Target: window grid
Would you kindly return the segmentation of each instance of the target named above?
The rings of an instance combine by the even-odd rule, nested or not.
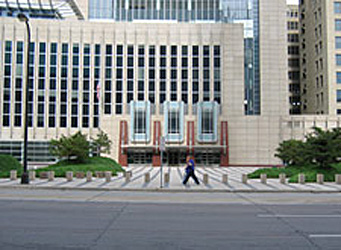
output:
[[[122,114],[123,110],[122,111],[123,105],[123,62],[124,64],[123,55],[123,45],[117,45],[116,48],[116,96],[115,100],[116,102],[115,113],[118,114]]]
[[[34,83],[35,79],[34,75],[35,67],[35,43],[33,42],[31,42],[29,48],[29,90],[28,105],[27,110],[28,108],[28,126],[31,127],[33,126],[34,114],[34,90],[35,92]]]
[[[40,43],[39,44],[39,54],[38,83],[38,94],[37,113],[38,113],[37,118],[37,127],[44,127],[45,123],[44,124],[45,112],[45,88],[46,68],[46,43],[42,42]]]
[[[181,100],[186,104],[188,104],[188,46],[182,46],[182,51],[181,56],[182,54],[181,63]]]
[[[18,41],[17,43],[16,52],[16,67],[15,86],[14,115],[14,126],[20,127],[22,124],[22,105],[23,91],[22,93],[23,87],[23,63],[24,51],[23,46],[24,46],[22,41]]]
[[[58,44],[56,43],[51,43],[50,46],[50,66],[49,95],[49,100],[48,121],[48,127],[52,128],[56,126],[56,106],[57,86],[57,70]]]
[[[148,75],[149,79],[148,96],[148,100],[153,104],[155,104],[155,93],[156,89],[155,82],[155,60],[155,47],[156,46],[153,45],[149,46],[149,66],[148,64],[149,69],[149,73]]]
[[[160,66],[159,64],[160,70],[159,74],[160,72],[159,79],[160,77],[159,94],[159,103],[162,104],[166,101],[167,97],[167,74],[167,47],[162,45],[161,47],[160,45]]]
[[[112,94],[112,65],[112,53],[113,55],[112,48],[113,48],[112,45],[108,45],[110,44],[106,45],[105,67],[105,78],[104,97],[104,113],[109,115],[111,114]]]
[[[210,46],[206,45],[204,46],[203,47],[203,101],[210,101]]]
[[[72,49],[72,83],[71,110],[71,126],[72,128],[76,128],[78,127],[79,109],[78,110],[79,104],[78,102],[79,98],[79,53],[80,49],[78,43],[74,43]]]
[[[193,46],[192,47],[192,104],[195,105],[199,102],[199,46],[195,45]]]
[[[216,101],[219,105],[221,102],[221,55],[220,46],[214,46],[214,101]]]
[[[84,44],[83,49],[83,90],[82,111],[82,127],[87,128],[90,126],[90,76],[90,68],[91,62],[90,64],[91,58],[91,49],[90,44]]]
[[[95,44],[95,55],[94,60],[95,58],[94,73],[94,80],[93,91],[94,89],[93,96],[93,109],[94,107],[93,114],[93,127],[95,128],[99,127],[99,102],[101,98],[100,92],[101,92],[100,78],[101,60],[101,48],[100,44]]]
[[[143,45],[139,45],[138,50],[138,85],[137,100],[140,101],[144,101],[145,84],[144,80],[145,64],[145,48]]]
[[[127,50],[127,55],[128,53],[127,60],[127,104],[134,100],[134,46],[132,45],[128,45]]]
[[[177,59],[178,52],[177,47],[178,46],[174,45],[172,46],[171,47],[171,76],[170,95],[170,101],[177,101],[177,97],[178,83],[177,78],[178,80],[178,72],[177,68],[178,64]]]
[[[3,117],[2,115],[3,121],[3,126],[5,127],[9,127],[11,123],[10,124],[11,95],[11,85],[12,73],[11,75],[12,69],[12,41],[6,41],[5,44],[5,53],[4,74],[4,78],[3,99]]]
[[[60,127],[65,128],[67,127],[67,117],[68,111],[67,113],[68,107],[68,56],[69,58],[68,53],[69,47],[67,43],[63,43],[62,45],[61,62],[61,70],[60,74],[61,78],[60,83]]]

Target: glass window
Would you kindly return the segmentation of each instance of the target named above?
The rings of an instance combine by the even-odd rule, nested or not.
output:
[[[341,31],[341,19],[336,19],[335,22],[335,30],[337,31]]]
[[[341,84],[341,72],[337,72],[336,75],[337,80],[337,84]]]
[[[338,100],[335,100],[339,103],[341,103],[341,90],[337,90],[337,98],[336,99]]]
[[[176,109],[170,109],[168,112],[168,134],[179,134],[180,130],[179,117],[179,111]]]
[[[341,2],[334,2],[334,13],[336,14],[340,14],[341,12]]]
[[[203,109],[202,114],[202,134],[213,134],[214,130],[213,132],[213,110],[211,109]]]
[[[137,109],[135,110],[134,119],[134,133],[137,134],[145,134],[146,132],[146,111],[143,109]]]
[[[335,48],[337,49],[341,49],[341,37],[336,37],[335,40]]]
[[[341,54],[337,54],[336,57],[336,64],[337,66],[341,66]]]

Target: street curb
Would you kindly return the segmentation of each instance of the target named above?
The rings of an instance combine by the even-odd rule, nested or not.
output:
[[[190,189],[185,189],[153,188],[107,188],[99,187],[101,188],[95,187],[59,187],[49,186],[41,187],[43,186],[23,185],[1,185],[0,189],[20,189],[20,190],[24,189],[31,190],[48,190],[71,191],[106,191],[111,192],[109,191],[122,192],[153,192],[158,193],[156,192],[163,193],[314,193],[318,194],[323,193],[341,193],[341,190],[257,190],[235,189],[212,189],[208,190]]]

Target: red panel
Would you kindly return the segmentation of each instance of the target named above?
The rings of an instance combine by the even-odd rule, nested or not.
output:
[[[221,157],[220,166],[228,166],[229,164],[229,153],[228,136],[228,125],[227,121],[222,121],[221,124],[221,134],[220,132],[221,144],[222,147],[221,152]]]
[[[187,154],[194,155],[195,136],[194,129],[194,121],[188,121],[187,124]]]
[[[154,121],[154,125],[153,142],[154,147],[153,152],[152,165],[155,166],[161,166],[161,160],[159,146],[160,146],[161,130],[161,125],[160,121]]]
[[[119,148],[119,164],[121,164],[121,166],[128,166],[128,160],[127,153],[127,149],[122,147],[123,145],[127,145],[128,143],[128,130],[127,121],[120,121],[120,127],[119,132],[120,130]]]

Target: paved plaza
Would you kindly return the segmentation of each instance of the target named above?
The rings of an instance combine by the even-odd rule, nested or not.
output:
[[[152,191],[185,192],[278,192],[341,192],[341,186],[331,182],[322,184],[315,183],[297,184],[289,183],[281,184],[278,179],[268,179],[266,184],[261,183],[260,179],[249,179],[246,184],[242,182],[242,175],[255,171],[258,168],[246,167],[230,167],[228,168],[196,167],[196,174],[201,184],[197,186],[191,178],[187,185],[183,185],[182,181],[184,177],[184,167],[163,167],[163,184],[161,189],[160,173],[161,169],[159,167],[145,166],[126,167],[127,172],[131,171],[132,175],[128,182],[123,173],[119,173],[118,175],[111,178],[110,182],[106,182],[105,178],[97,178],[93,177],[89,182],[86,178],[80,179],[75,178],[71,181],[67,181],[66,178],[55,178],[51,181],[37,177],[35,180],[31,180],[29,186],[24,186],[20,185],[20,177],[16,180],[0,179],[0,188],[13,187],[21,187],[47,189],[59,189],[102,190],[121,190]],[[167,172],[169,175],[169,182],[166,182],[164,177]],[[208,182],[204,184],[204,175],[208,176]],[[227,183],[223,181],[223,175],[227,175]],[[149,175],[150,180],[146,182],[146,175]]]

